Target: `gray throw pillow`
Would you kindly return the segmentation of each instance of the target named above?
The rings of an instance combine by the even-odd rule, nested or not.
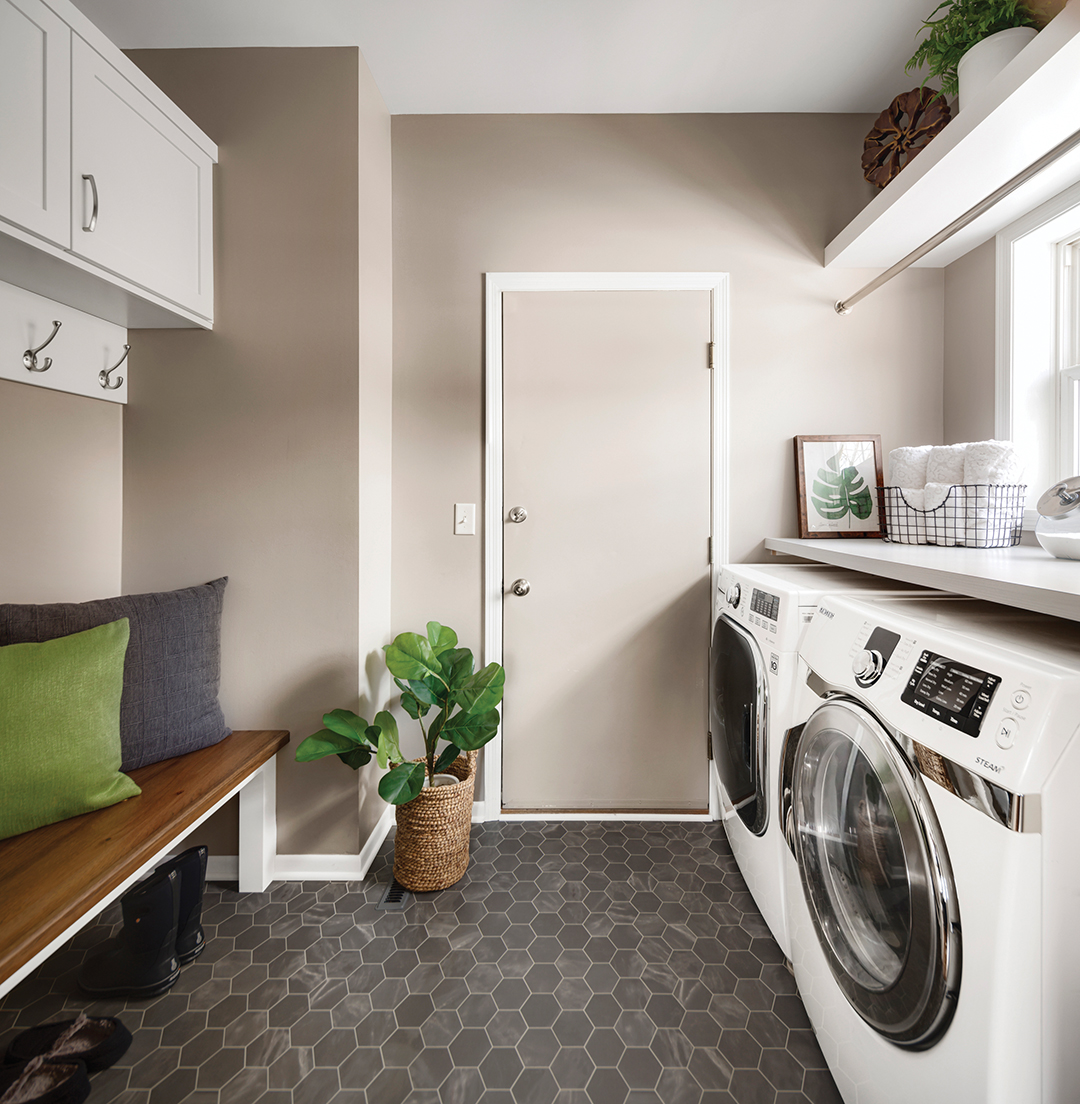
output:
[[[124,683],[120,706],[121,768],[124,772],[219,742],[229,734],[218,700],[220,676],[220,623],[226,577],[205,584],[166,592],[124,596],[87,602],[36,605],[0,604],[0,646],[22,643],[40,643],[84,631],[125,618],[130,621],[130,637],[124,668]]]

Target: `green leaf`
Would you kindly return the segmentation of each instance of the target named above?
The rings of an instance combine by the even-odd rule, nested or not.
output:
[[[455,631],[436,622],[432,621],[427,624],[428,639],[433,651],[436,656],[456,646],[458,638]]]
[[[466,713],[473,714],[486,713],[497,705],[502,699],[505,679],[505,671],[498,663],[491,663],[481,670],[470,676],[454,694],[454,699]]]
[[[362,747],[358,747],[351,751],[339,753],[339,758],[347,765],[355,770],[369,763],[371,759],[371,752],[368,748]]]
[[[365,739],[364,733],[368,726],[367,721],[350,710],[336,709],[322,716],[323,723],[328,729],[341,735],[349,737],[361,742]]]
[[[304,739],[297,748],[295,758],[299,762],[310,762],[331,755],[351,751],[357,749],[357,741],[341,735],[328,729],[324,729]]]
[[[436,694],[429,682],[421,680],[410,680],[408,686],[418,701],[430,706],[437,703],[437,699]]]
[[[448,767],[456,760],[460,753],[460,749],[455,744],[448,744],[435,762],[434,767],[434,773],[438,773],[445,770]]]
[[[427,713],[430,707],[428,705],[420,703],[410,691],[404,691],[401,696],[401,705],[413,720],[418,720]]]
[[[826,467],[819,469],[811,488],[811,500],[817,512],[826,520],[839,520],[850,514],[864,522],[873,513],[873,495],[856,467],[843,465],[844,452],[843,449],[828,459]]]
[[[452,691],[458,689],[473,672],[474,660],[472,652],[466,648],[455,648],[445,652],[439,657],[445,678]]]
[[[423,763],[403,763],[391,770],[381,778],[378,787],[379,795],[390,804],[401,805],[415,798],[422,791],[425,775],[425,769]]]
[[[422,680],[433,675],[441,680],[441,668],[428,640],[414,633],[404,633],[398,635],[391,645],[385,646],[386,664],[392,675],[409,680]]]
[[[399,745],[399,734],[395,718],[388,711],[380,711],[376,716],[375,721],[379,731],[377,743],[377,759],[379,767],[385,769],[390,762],[400,762],[403,758]]]
[[[452,717],[443,725],[442,736],[462,750],[475,750],[483,746],[495,736],[500,720],[498,710],[493,710],[482,714],[459,712]]]

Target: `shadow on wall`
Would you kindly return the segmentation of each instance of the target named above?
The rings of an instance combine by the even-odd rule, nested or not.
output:
[[[590,115],[558,119],[551,133],[561,144],[570,125],[581,128],[581,140],[592,149],[605,150],[636,171],[623,180],[599,178],[589,182],[590,165],[575,164],[574,171],[586,177],[575,182],[587,194],[603,198],[603,207],[611,208],[613,195],[623,191],[633,207],[632,191],[642,187],[641,174],[653,166],[658,183],[667,192],[677,183],[710,206],[722,206],[742,216],[748,226],[767,227],[769,240],[784,242],[819,264],[824,247],[877,193],[862,177],[860,161],[863,140],[873,121],[872,115],[846,114],[815,118],[815,126],[809,128],[800,114],[769,115],[767,128],[756,115]],[[531,191],[536,203],[545,203],[542,178]],[[559,172],[554,158],[538,174]],[[546,195],[565,195],[566,187],[561,185]],[[511,131],[504,135],[512,146],[519,138]],[[822,126],[832,131],[831,140],[823,141]],[[846,152],[838,160],[837,147]]]
[[[268,715],[295,719],[290,743],[278,758],[278,805],[286,804],[290,811],[289,835],[301,839],[333,839],[341,834],[341,825],[355,823],[357,815],[357,795],[354,787],[341,784],[343,778],[354,773],[334,756],[311,763],[296,763],[296,749],[304,738],[322,727],[321,715],[335,708],[352,708],[355,703],[355,672],[346,664],[327,663],[288,689],[269,703]],[[279,842],[279,852],[291,854],[292,848],[287,839]],[[362,824],[359,837],[351,842],[358,848],[360,839],[367,837]]]

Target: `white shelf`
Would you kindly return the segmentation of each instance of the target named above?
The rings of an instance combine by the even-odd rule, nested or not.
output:
[[[768,550],[1020,608],[1080,622],[1080,561],[1057,560],[1038,545],[993,549],[973,549],[902,545],[871,539],[821,539],[767,538],[764,545]]]
[[[825,266],[888,268],[1080,129],[1080,0],[1072,0],[971,105],[964,107],[947,127],[825,248]],[[1078,149],[1058,161],[918,262],[921,267],[944,267],[1050,197],[1080,180],[1080,153]]]

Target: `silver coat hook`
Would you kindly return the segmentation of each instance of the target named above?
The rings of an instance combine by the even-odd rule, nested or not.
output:
[[[114,390],[120,387],[124,381],[123,377],[118,377],[114,380],[110,380],[111,373],[117,370],[124,362],[127,358],[130,350],[130,345],[126,344],[123,347],[124,351],[123,355],[117,363],[110,368],[99,371],[99,383],[104,389]]]
[[[27,349],[23,355],[23,363],[26,369],[32,372],[45,372],[53,365],[51,357],[45,357],[41,366],[38,365],[37,354],[52,342],[61,327],[62,322],[54,320],[52,333],[39,347]]]

